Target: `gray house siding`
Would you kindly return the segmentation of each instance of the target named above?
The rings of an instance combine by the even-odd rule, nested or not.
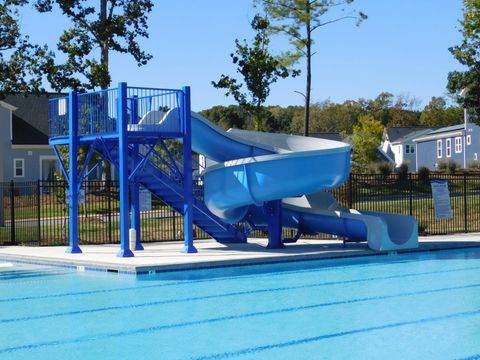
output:
[[[54,157],[54,152],[50,149],[34,149],[30,150],[26,149],[11,149],[8,158],[11,161],[7,161],[4,167],[4,174],[3,181],[28,181],[47,180],[47,177],[41,175],[43,175],[40,169],[41,163],[41,159],[47,160],[47,157]],[[24,166],[23,177],[14,177],[14,159],[23,159]]]
[[[480,160],[480,127],[475,124],[467,124],[466,132],[462,126],[455,126],[457,129],[452,129],[442,134],[440,129],[425,136],[433,136],[436,138],[428,139],[424,139],[420,138],[416,139],[417,147],[417,152],[416,156],[417,160],[417,170],[422,167],[426,167],[432,170],[437,170],[439,162],[444,162],[455,161],[461,167],[468,167],[472,162]],[[438,157],[437,150],[437,142],[441,142],[441,148],[442,150],[441,157]],[[456,139],[460,139],[461,148],[457,153]],[[447,156],[447,142],[450,141],[450,156]],[[470,138],[470,144],[468,144],[468,138]]]
[[[19,121],[10,110],[0,105],[0,182],[17,181],[35,181],[41,179],[42,172],[41,169],[41,158],[45,161],[52,160],[54,157],[53,149],[47,144],[36,144],[32,145],[26,144],[12,144],[12,133],[15,137],[11,128],[11,116],[13,121]],[[14,176],[14,163],[15,159],[19,159],[23,160],[23,176],[19,177]],[[44,163],[44,168],[48,164]],[[42,179],[46,179],[45,175]]]
[[[480,127],[474,124],[468,124],[466,133],[466,137],[470,135],[471,142],[466,144],[466,154],[467,166],[471,165],[471,164],[480,160]]]
[[[422,142],[417,143],[416,154],[416,161],[417,171],[422,167],[426,167],[431,170],[435,170],[438,165],[438,161],[442,159],[437,159],[436,151],[437,151],[436,145],[436,141],[428,141]],[[442,148],[442,154],[445,152],[444,148]]]
[[[416,155],[415,142],[414,144],[412,140],[405,142],[402,147],[403,155],[403,163],[407,163],[409,171],[413,171],[416,167]],[[409,145],[409,149],[410,149],[409,153],[406,152],[406,145]],[[412,154],[411,148],[412,149],[414,149]]]
[[[0,106],[0,135],[1,133],[0,140],[0,182],[3,181],[5,172],[5,162],[9,162],[9,151],[11,147],[10,130],[10,110],[5,109],[4,107]]]

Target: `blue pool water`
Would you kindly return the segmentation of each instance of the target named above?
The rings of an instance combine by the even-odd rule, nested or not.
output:
[[[138,276],[84,272],[66,269],[21,265],[0,268],[0,359],[290,359],[480,359],[480,250],[451,251],[337,260],[290,263]]]

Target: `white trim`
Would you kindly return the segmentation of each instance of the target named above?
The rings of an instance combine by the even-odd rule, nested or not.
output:
[[[473,158],[476,162],[478,160],[478,156],[477,153],[474,153]]]
[[[442,150],[443,145],[442,143],[442,139],[438,139],[437,142],[437,158],[442,158],[443,156],[442,152],[443,148]]]
[[[455,153],[461,153],[462,151],[462,137],[455,137]]]
[[[36,150],[53,150],[52,146],[47,144],[32,145],[26,144],[12,144],[12,149],[16,149],[23,150],[21,149]]]
[[[43,160],[55,160],[57,159],[55,155],[40,155],[39,158],[39,166],[40,164],[39,171],[39,179],[42,180],[43,180],[43,176],[42,171],[43,170],[42,163]]]
[[[464,130],[458,130],[460,131],[455,131],[430,135],[428,135],[416,138],[411,141],[416,142],[423,142],[431,140],[442,139],[444,139],[450,137],[460,136],[464,135]]]
[[[14,111],[18,109],[18,108],[14,106],[3,101],[0,101],[0,106],[10,111]]]
[[[449,158],[451,157],[451,138],[447,138],[449,139],[446,139],[446,157]]]
[[[14,158],[13,161],[13,177],[16,178],[24,178],[25,176],[25,162],[24,158]],[[21,161],[22,165],[21,167],[22,171],[22,175],[21,176],[16,174],[17,166],[16,168],[16,163],[17,161]]]

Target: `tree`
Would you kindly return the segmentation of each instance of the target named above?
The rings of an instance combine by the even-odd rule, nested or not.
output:
[[[463,110],[458,107],[447,107],[445,98],[441,97],[432,97],[431,101],[426,105],[420,117],[420,124],[424,126],[441,127],[458,124],[462,122],[463,118]]]
[[[98,6],[93,6],[92,1],[82,0],[35,0],[36,8],[41,12],[50,12],[55,4],[72,22],[72,27],[64,31],[58,44],[58,49],[68,56],[65,63],[56,65],[55,70],[50,73],[48,79],[52,87],[56,90],[70,89],[78,91],[87,90],[92,90],[96,88],[107,89],[111,82],[109,67],[110,51],[129,54],[136,60],[139,66],[144,65],[151,59],[151,55],[142,51],[137,40],[140,36],[148,39],[147,24],[148,15],[153,7],[153,0],[98,0]],[[100,48],[100,61],[97,60],[95,49]]]
[[[357,123],[353,128],[352,144],[353,146],[352,160],[356,166],[362,167],[376,160],[376,149],[381,144],[384,128],[381,122],[369,115],[361,115]]]
[[[22,36],[20,26],[18,20],[18,8],[26,4],[29,0],[5,0],[0,6],[0,99],[9,93],[39,93],[44,91],[42,85],[44,76],[49,70],[53,62],[53,53],[49,51],[45,45],[42,46],[30,43],[28,36]]]
[[[358,25],[368,17],[364,13],[353,10],[347,14],[342,6],[352,4],[355,0],[256,0],[256,2],[262,4],[269,18],[273,20],[272,30],[277,33],[283,33],[288,37],[289,41],[293,47],[293,51],[286,52],[284,55],[284,64],[288,66],[296,62],[303,57],[306,59],[306,87],[304,97],[305,97],[304,130],[304,135],[308,137],[309,131],[312,69],[311,64],[312,56],[316,53],[312,52],[312,47],[314,43],[313,34],[316,30],[322,27],[336,22],[348,19],[352,19],[356,20]],[[331,18],[326,18],[333,10],[341,10],[342,15]]]
[[[457,97],[457,101],[465,107],[474,109],[478,111],[480,107],[480,12],[480,3],[476,0],[463,0],[464,5],[463,12],[463,18],[460,22],[461,27],[460,32],[463,37],[462,44],[449,48],[449,50],[460,64],[468,68],[464,71],[453,71],[448,74],[448,82],[447,89],[452,94],[458,94],[462,89],[467,88],[468,92],[465,98]]]
[[[52,11],[54,5],[58,6],[62,13],[72,21],[72,27],[64,31],[57,46],[60,51],[67,55],[67,60],[62,64],[58,64],[53,67],[47,77],[52,87],[58,91],[68,89],[76,91],[93,90],[97,88],[107,89],[111,82],[109,67],[110,51],[129,54],[137,61],[138,66],[144,65],[153,57],[141,50],[137,37],[143,37],[148,38],[147,25],[148,15],[153,7],[153,0],[139,0],[135,1],[123,0],[99,0],[99,10],[89,0],[35,0],[36,9],[42,13]],[[109,162],[103,161],[104,174],[107,180],[111,179]],[[96,48],[100,48],[100,60],[95,52]]]
[[[243,78],[243,83],[232,77],[222,74],[220,78],[217,82],[212,81],[213,87],[221,89],[227,89],[226,96],[232,95],[240,106],[252,115],[256,130],[262,130],[263,122],[266,117],[265,109],[263,106],[270,92],[270,85],[274,83],[280,78],[287,78],[291,73],[294,77],[299,73],[294,70],[290,73],[285,66],[282,66],[277,58],[271,55],[268,48],[270,42],[268,33],[269,23],[267,19],[257,14],[251,24],[252,28],[257,32],[250,47],[245,40],[241,44],[236,38],[236,52],[230,54],[233,64],[237,65],[237,72],[241,74]],[[244,84],[248,92],[241,91]]]
[[[226,130],[231,129],[229,128],[248,129],[249,127],[248,120],[244,111],[235,105],[231,105],[227,107],[221,106],[215,106],[209,109],[204,110],[199,113],[204,116],[214,123],[218,126]]]

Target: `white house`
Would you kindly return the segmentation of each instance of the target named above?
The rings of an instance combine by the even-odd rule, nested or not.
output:
[[[382,142],[379,150],[393,163],[395,168],[399,168],[402,163],[406,163],[410,172],[416,170],[416,145],[412,140],[433,130],[432,128],[420,127],[393,127],[391,128],[386,128],[384,132]]]

